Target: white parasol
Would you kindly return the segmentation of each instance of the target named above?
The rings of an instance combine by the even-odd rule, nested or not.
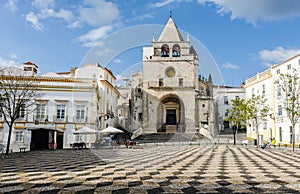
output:
[[[108,127],[100,131],[100,133],[123,133],[123,131],[119,129],[109,126]]]
[[[78,130],[73,133],[75,134],[95,134],[98,132],[95,130],[90,128],[85,126],[86,127],[83,127]]]

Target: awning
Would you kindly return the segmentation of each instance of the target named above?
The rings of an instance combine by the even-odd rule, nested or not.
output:
[[[108,127],[100,131],[100,133],[124,133],[122,130],[115,128],[111,126],[108,126]]]
[[[95,130],[90,128],[85,126],[86,127],[83,127],[80,129],[74,132],[74,134],[95,134],[98,132]]]
[[[54,127],[56,126],[46,125],[29,125],[31,126],[26,126],[26,128],[24,129],[32,131],[37,130],[41,130],[39,129],[43,130],[47,130],[54,131],[64,132],[64,130]]]

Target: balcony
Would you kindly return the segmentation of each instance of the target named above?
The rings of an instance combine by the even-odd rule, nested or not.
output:
[[[166,80],[149,81],[148,81],[144,83],[147,88],[182,88],[191,87],[195,87],[195,84],[190,80],[186,80],[186,79],[181,81],[181,84],[179,80],[173,79],[164,79]]]
[[[53,115],[53,122],[63,123],[68,122],[68,116],[65,116]]]
[[[82,118],[75,116],[74,115],[73,120],[74,122],[79,123],[86,123],[88,119],[87,117]]]
[[[48,115],[34,115],[34,121],[45,122],[46,122],[47,119],[48,121]]]
[[[25,116],[21,116],[17,118],[16,119],[17,122],[26,122],[28,120],[28,116],[27,115]]]

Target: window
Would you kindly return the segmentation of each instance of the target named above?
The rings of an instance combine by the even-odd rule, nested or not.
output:
[[[278,116],[282,116],[282,106],[280,104],[278,107]]]
[[[281,97],[281,87],[278,86],[277,91],[277,97]]]
[[[65,105],[57,105],[57,114],[56,118],[59,120],[64,120],[65,118]]]
[[[24,67],[24,71],[32,71],[32,67]]]
[[[138,119],[139,121],[143,121],[143,113],[139,113],[138,115]]]
[[[85,111],[85,105],[77,105],[76,108],[76,121],[84,121]]]
[[[159,78],[159,86],[164,86],[164,82],[162,78]]]
[[[227,105],[229,104],[228,100],[228,96],[224,96],[224,104]]]
[[[25,115],[25,104],[22,104],[20,107],[19,111],[17,115],[17,118],[20,119],[24,119]]]
[[[298,62],[299,66],[300,64],[300,59]]]
[[[15,141],[18,142],[23,142],[24,137],[23,132],[24,131],[16,131],[15,134]]]
[[[238,98],[239,100],[239,96],[235,96],[236,101]]]
[[[263,122],[263,129],[266,130],[267,128],[267,122]]]
[[[109,114],[110,114],[109,105],[109,101],[107,101],[106,106],[106,113]]]
[[[183,78],[179,78],[179,86],[183,86]]]
[[[226,111],[225,113],[225,117],[227,117],[229,113]]]
[[[172,52],[172,56],[175,57],[180,57],[180,48],[178,44],[175,44],[173,47]]]
[[[37,104],[36,115],[36,120],[44,120],[46,117],[45,112],[46,114],[46,104]]]
[[[83,142],[83,139],[81,134],[77,134],[76,137],[76,142]]]
[[[262,87],[262,96],[265,96],[265,84],[263,84]]]
[[[279,69],[276,71],[278,75],[279,73],[280,75],[280,69]]]
[[[279,141],[282,142],[282,127],[279,127]]]
[[[287,67],[288,70],[292,69],[291,68],[291,64],[288,64]]]
[[[169,46],[166,44],[164,44],[161,48],[161,57],[169,57]]]
[[[254,96],[255,95],[254,88],[252,88],[252,96]]]
[[[168,67],[166,70],[165,74],[169,77],[174,77],[176,73],[174,68],[172,67]]]

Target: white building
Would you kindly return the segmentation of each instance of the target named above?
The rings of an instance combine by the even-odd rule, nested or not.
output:
[[[273,109],[273,113],[275,116],[275,121],[274,128],[276,129],[275,132],[274,136],[275,136],[278,142],[287,143],[291,143],[292,141],[292,127],[291,123],[286,114],[286,112],[283,107],[283,103],[280,90],[274,86],[273,93],[273,102],[274,100]],[[280,74],[286,74],[292,71],[293,69],[300,70],[300,54],[299,54],[277,65],[273,65],[271,68],[272,73],[273,77],[273,81],[278,79]],[[296,143],[300,143],[300,129],[299,120],[295,127],[295,141]]]
[[[190,41],[188,36],[184,39],[173,20],[171,16],[158,38],[152,37],[152,46],[143,47],[143,69],[136,74],[133,74],[130,79],[130,102],[131,126],[135,129],[140,129],[139,133],[149,134],[152,133],[188,133],[192,134],[205,126],[211,135],[215,135],[214,118],[214,108],[212,94],[212,78],[205,79],[199,75],[199,61],[198,56],[194,48],[190,45]]]
[[[83,142],[90,143],[95,141],[96,135],[84,135],[82,134],[74,135],[74,132],[85,126],[95,130],[99,130],[113,123],[114,117],[114,113],[117,107],[118,92],[113,86],[114,77],[108,69],[104,68],[97,64],[90,64],[77,68],[73,68],[68,72],[61,72],[57,73],[51,72],[37,76],[37,66],[30,62],[22,64],[24,72],[30,72],[39,83],[38,88],[43,95],[39,98],[34,100],[36,111],[26,116],[21,115],[14,124],[11,141],[12,148],[17,149],[16,144],[23,144],[32,150],[37,149],[47,149],[50,142],[53,140],[57,148],[66,148],[70,147],[70,143],[79,142]],[[0,117],[0,143],[6,145],[8,136],[8,127],[4,121],[3,117]]]
[[[299,69],[300,65],[300,54],[299,54],[279,64],[274,65],[268,69],[246,80],[245,91],[246,89],[246,98],[247,100],[256,95],[265,96],[267,100],[266,103],[270,109],[269,113],[266,115],[265,120],[260,122],[258,128],[258,135],[262,136],[264,140],[275,137],[278,143],[282,143],[287,144],[291,143],[291,124],[284,110],[281,95],[278,89],[274,83],[278,79],[280,74],[287,74],[293,70],[291,69]],[[257,137],[256,130],[252,122],[250,120],[247,126],[247,136],[256,139]],[[296,143],[300,143],[300,131],[299,124],[296,124],[295,132],[296,138]]]
[[[225,120],[228,115],[228,111],[227,110],[231,109],[231,100],[238,99],[236,98],[245,99],[245,89],[242,84],[242,86],[238,87],[220,86],[214,86],[213,89],[214,94],[213,95],[215,107],[215,116],[217,124],[216,127],[219,129],[216,131],[220,132],[226,129],[231,127],[228,121]]]

